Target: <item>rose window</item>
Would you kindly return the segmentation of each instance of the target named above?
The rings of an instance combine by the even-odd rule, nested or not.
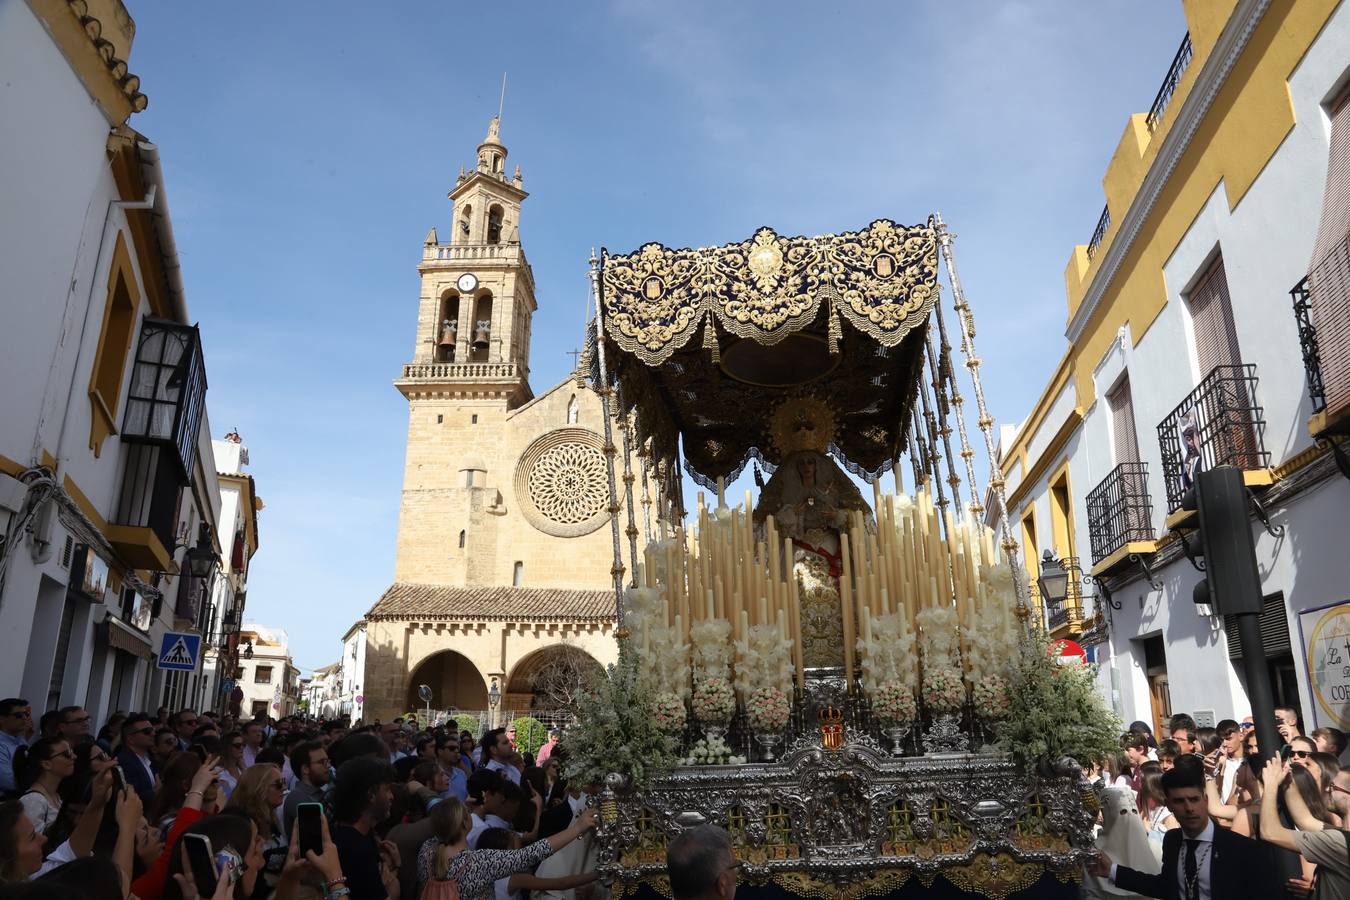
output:
[[[522,456],[516,473],[516,493],[526,517],[536,528],[553,535],[569,537],[588,533],[601,525],[608,517],[608,475],[602,442],[598,435],[582,428],[565,428],[547,434],[535,441]]]

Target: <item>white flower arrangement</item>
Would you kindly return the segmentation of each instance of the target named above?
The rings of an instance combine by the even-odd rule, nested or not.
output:
[[[776,686],[767,686],[754,691],[746,700],[746,715],[748,723],[755,733],[777,733],[787,726],[791,711],[791,704],[786,694]]]
[[[724,619],[698,619],[691,623],[689,631],[692,650],[692,668],[695,682],[710,678],[725,679],[729,677],[733,651],[730,639],[732,630],[730,622]]]
[[[716,736],[710,736],[701,739],[691,747],[689,753],[680,763],[686,766],[713,765],[743,765],[746,761],[745,757],[733,755],[730,747],[723,738]]]
[[[987,676],[1006,674],[1016,653],[1017,647],[1016,633],[1009,623],[1009,618],[1003,609],[997,608],[991,603],[984,605],[964,632],[967,643],[967,651],[964,658],[967,673],[972,687]]]
[[[653,702],[652,717],[657,729],[666,734],[677,735],[683,731],[687,722],[685,703],[681,697],[671,692],[661,692],[656,695]]]
[[[692,709],[698,721],[705,725],[721,726],[728,722],[735,711],[735,695],[730,684],[724,678],[709,678],[695,682],[692,698]]]
[[[734,642],[736,657],[734,686],[744,699],[765,688],[773,687],[782,692],[789,688],[793,673],[791,658],[792,642],[782,638],[782,633],[776,625],[764,624],[749,627],[744,640]]]
[[[923,609],[915,617],[920,630],[920,643],[923,653],[924,668],[940,668],[952,666],[958,662],[958,618],[955,609],[949,606],[935,606]]]
[[[912,687],[895,682],[879,685],[869,692],[873,714],[886,725],[906,725],[915,720],[919,714]]]
[[[912,690],[917,685],[918,661],[915,651],[916,639],[907,617],[901,612],[871,618],[871,641],[859,637],[858,644],[862,664],[864,685],[869,694],[874,694],[881,686],[897,684]]]
[[[972,698],[976,713],[980,718],[990,722],[1000,720],[1008,716],[1010,700],[1007,681],[1001,674],[987,674],[972,684]]]
[[[965,689],[960,670],[952,666],[925,666],[922,688],[923,699],[930,711],[937,713],[949,713],[960,709],[965,699]]]

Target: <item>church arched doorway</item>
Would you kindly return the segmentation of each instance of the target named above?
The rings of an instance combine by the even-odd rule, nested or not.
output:
[[[418,696],[419,685],[426,684],[432,689],[431,707],[435,710],[453,710],[482,711],[488,708],[487,686],[483,675],[469,659],[454,650],[445,650],[433,654],[417,666],[410,676],[405,710],[421,710],[427,705]]]
[[[587,652],[571,644],[554,644],[535,650],[518,661],[509,674],[503,700],[508,711],[524,713],[537,712],[552,717],[570,710],[575,700],[578,689],[588,678],[604,673],[601,664]]]

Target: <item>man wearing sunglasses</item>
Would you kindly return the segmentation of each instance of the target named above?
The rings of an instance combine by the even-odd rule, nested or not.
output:
[[[78,746],[91,736],[90,715],[80,706],[68,706],[60,710],[57,728],[58,734],[63,738],[73,747]]]
[[[117,756],[117,762],[121,767],[128,785],[137,792],[145,806],[149,806],[154,799],[156,780],[151,754],[156,727],[147,713],[131,713],[122,726],[122,746]]]
[[[27,745],[26,734],[31,726],[31,708],[27,700],[18,698],[0,699],[0,794],[9,795],[16,791],[16,783],[13,768],[13,757],[18,747]]]

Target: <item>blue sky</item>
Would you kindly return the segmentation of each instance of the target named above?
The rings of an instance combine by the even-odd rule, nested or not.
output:
[[[1063,271],[1073,244],[1087,242],[1103,203],[1101,178],[1130,112],[1147,110],[1186,28],[1179,0],[780,3],[625,0],[603,3],[189,3],[129,0],[138,30],[131,62],[151,105],[131,123],[160,146],[191,312],[203,327],[215,437],[236,426],[246,438],[265,509],[250,582],[248,619],[287,629],[297,664],[308,670],[338,658],[340,637],[391,582],[406,425],[406,403],[390,384],[413,350],[421,242],[432,224],[448,235],[448,191],[460,166],[470,164],[497,102],[502,70],[509,72],[502,138],[530,193],[520,233],[539,285],[531,365],[536,392],[564,377],[581,336],[586,260],[592,245],[624,252],[652,239],[675,247],[741,240],[766,223],[785,235],[855,229],[880,216],[915,223],[938,208],[958,235],[957,260],[977,317],[989,405],[1001,423],[1024,418],[1065,347]]]

